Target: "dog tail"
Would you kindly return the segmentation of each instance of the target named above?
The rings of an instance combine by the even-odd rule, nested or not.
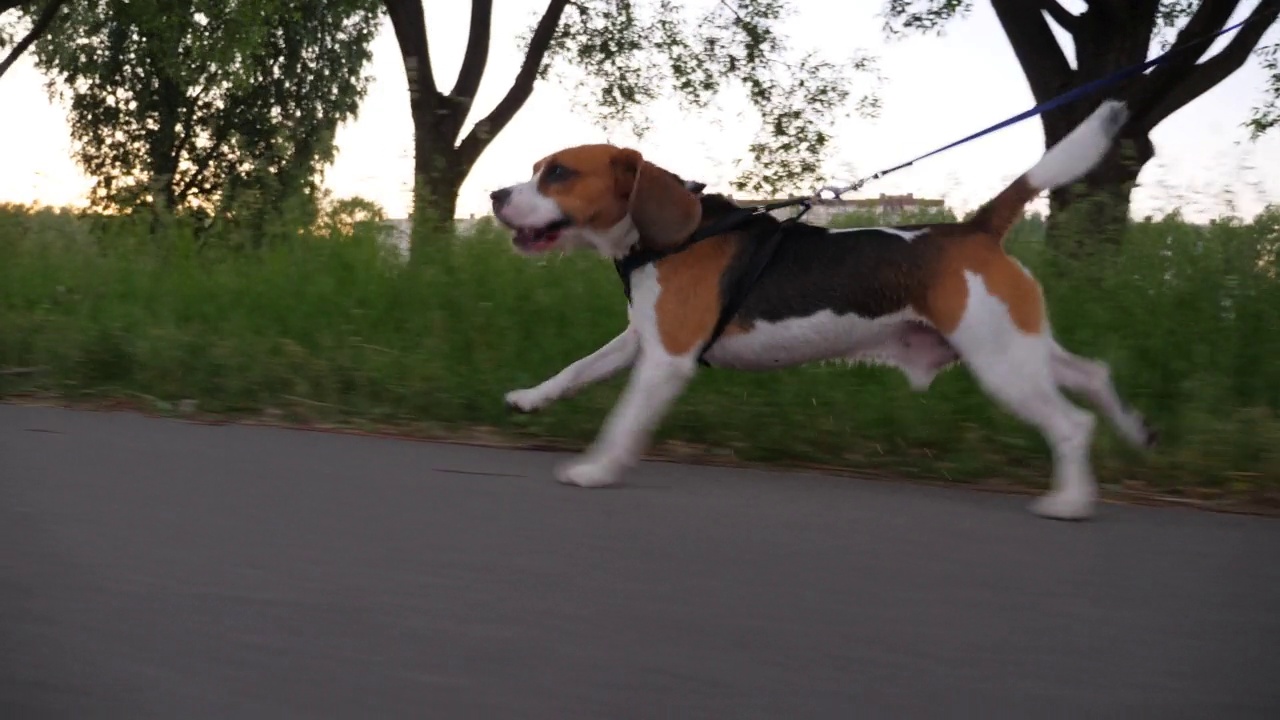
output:
[[[1130,116],[1125,103],[1108,99],[1065,137],[1047,151],[1035,165],[978,210],[969,223],[1001,241],[1020,215],[1025,205],[1045,190],[1052,190],[1075,182],[1094,168],[1110,149],[1116,137]]]

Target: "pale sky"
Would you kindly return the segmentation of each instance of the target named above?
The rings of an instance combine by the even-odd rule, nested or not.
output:
[[[878,16],[883,0],[862,0],[839,7],[828,0],[799,0],[786,28],[796,48],[816,48],[834,60],[860,48],[878,56],[886,84],[882,88],[883,112],[878,120],[849,119],[835,126],[836,148],[828,164],[835,183],[906,161],[1031,107],[1035,103],[989,4],[979,1],[969,19],[954,23],[944,37],[885,41]],[[1135,196],[1135,214],[1162,213],[1179,206],[1188,218],[1203,219],[1231,211],[1250,218],[1270,199],[1280,198],[1280,131],[1251,143],[1241,124],[1262,95],[1266,78],[1256,60],[1167,120],[1152,133],[1158,156],[1144,169]],[[519,115],[485,152],[461,190],[459,216],[488,213],[488,191],[526,178],[533,161],[564,146],[603,141],[632,145],[655,163],[724,192],[752,137],[751,117],[741,118],[742,100],[729,97],[714,111],[692,118],[666,102],[652,108],[653,131],[641,141],[597,128],[577,110],[570,90],[550,82],[540,85]],[[407,215],[412,165],[412,132],[404,73],[391,25],[386,20],[373,48],[373,81],[358,118],[339,129],[337,161],[326,171],[326,185],[338,196],[360,195],[382,204],[392,218]],[[0,135],[6,145],[0,170],[0,201],[82,205],[90,182],[72,161],[66,113],[47,98],[41,77],[27,57],[0,79]],[[941,197],[961,212],[975,207],[1035,162],[1044,149],[1039,119],[1031,119],[924,161],[864,188],[860,196],[911,192],[920,197]],[[515,35],[535,21],[543,6],[542,0],[497,0],[489,68],[471,120],[488,112],[504,93],[523,56]],[[468,3],[426,3],[435,75],[441,88],[451,88],[465,47]],[[1237,20],[1257,3],[1247,1]]]

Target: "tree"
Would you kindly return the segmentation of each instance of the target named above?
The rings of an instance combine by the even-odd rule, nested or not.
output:
[[[363,231],[381,230],[387,218],[382,207],[375,202],[361,197],[330,198],[325,196],[317,229],[332,236],[351,236]]]
[[[1200,40],[1226,27],[1241,4],[1240,0],[1079,0],[1084,12],[1072,13],[1057,0],[990,0],[1038,104],[1071,89],[1146,60],[1149,54]],[[1248,15],[1248,23],[1235,33],[1221,50],[1202,60],[1210,44],[1201,43],[1143,74],[1099,92],[1097,96],[1048,110],[1041,117],[1047,147],[1059,141],[1101,102],[1104,95],[1127,100],[1132,116],[1113,150],[1077,188],[1058,189],[1050,194],[1051,218],[1087,197],[1080,219],[1090,224],[1089,236],[1117,243],[1129,213],[1130,193],[1141,169],[1156,153],[1148,135],[1163,120],[1231,75],[1247,61],[1280,14],[1280,0],[1260,0]],[[886,30],[891,36],[912,32],[940,34],[948,22],[971,11],[972,0],[887,0],[884,12]],[[1256,137],[1277,122],[1276,100],[1280,95],[1280,80],[1274,45],[1266,62],[1272,74],[1268,100],[1256,108],[1250,125]],[[1055,224],[1051,222],[1049,240],[1062,250],[1073,251],[1084,233],[1052,232]],[[1051,22],[1070,35],[1074,45],[1074,66],[1051,29]]]
[[[762,120],[756,141],[747,149],[755,163],[734,182],[739,189],[761,192],[795,188],[815,180],[830,139],[827,130],[849,99],[853,72],[872,70],[872,60],[857,53],[845,62],[828,62],[811,53],[794,56],[778,27],[789,11],[785,0],[706,0],[696,14],[676,0],[551,0],[525,41],[526,50],[520,71],[500,102],[462,135],[486,68],[491,32],[492,0],[472,0],[468,41],[458,77],[448,93],[438,87],[432,71],[422,0],[384,0],[403,57],[414,127],[415,218],[430,217],[441,223],[453,220],[459,188],[481,154],[522,108],[539,80],[547,78],[553,67],[572,68],[579,73],[578,87],[590,97],[594,117],[602,124],[626,123],[640,135],[648,128],[642,116],[647,103],[674,93],[689,107],[704,108],[724,89],[741,88]],[[870,115],[878,108],[874,95],[862,96],[857,109]]]
[[[55,21],[66,0],[47,0],[42,4],[28,0],[0,0],[0,17],[14,10],[12,24],[0,24],[0,50],[13,43],[8,52],[0,61],[0,78],[4,75],[20,56],[48,31]],[[31,26],[19,33],[22,23],[29,20]]]
[[[49,76],[49,91],[67,102],[76,159],[97,182],[90,198],[97,207],[121,209],[148,207],[164,212],[195,212],[205,217],[276,209],[287,200],[315,194],[318,168],[334,157],[333,135],[339,123],[355,114],[369,78],[362,73],[377,26],[378,6],[375,0],[330,0],[320,3],[297,0],[197,0],[183,4],[161,0],[79,0],[68,7],[65,19],[37,44],[37,61]]]

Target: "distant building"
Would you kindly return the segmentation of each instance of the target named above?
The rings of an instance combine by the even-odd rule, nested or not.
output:
[[[478,219],[475,214],[471,214],[468,218],[455,218],[454,222],[457,230],[464,233],[472,230],[477,223],[484,219],[484,217],[493,217],[488,215]]]
[[[407,257],[409,249],[412,226],[412,220],[408,218],[387,219],[384,224],[389,230],[387,241]],[[466,218],[454,218],[454,225],[459,232],[466,233],[473,229],[476,224],[492,216],[488,215],[478,218],[474,213]]]
[[[389,228],[389,232],[386,237],[386,241],[395,248],[403,255],[407,257],[410,244],[411,220],[407,218],[387,219],[384,224]]]
[[[826,225],[836,216],[856,212],[874,212],[889,220],[905,213],[931,210],[940,211],[945,208],[945,200],[915,197],[911,192],[904,195],[888,195],[881,193],[878,198],[858,198],[816,203],[805,216],[805,221],[818,225]],[[389,228],[388,241],[404,255],[408,254],[412,221],[407,218],[388,219],[384,224]],[[466,218],[454,218],[455,227],[461,232],[465,233],[471,230],[479,223],[493,219],[492,215],[477,216],[473,214]],[[765,204],[780,201],[779,199],[755,200],[738,200],[729,195],[731,200],[741,205]],[[773,213],[776,217],[785,218],[794,214],[795,208],[784,208]]]
[[[945,201],[941,199],[917,198],[911,193],[903,195],[888,195],[881,193],[878,198],[864,198],[844,199],[815,203],[805,217],[805,221],[818,225],[826,225],[836,216],[856,212],[871,212],[879,214],[887,219],[892,219],[906,213],[930,210],[939,211],[945,209]],[[741,205],[764,204],[781,201],[781,199],[770,199],[766,200],[734,200]],[[795,213],[794,208],[785,208],[774,213],[778,218],[785,218]]]
[[[881,193],[878,198],[864,198],[852,199],[847,201],[850,210],[873,211],[888,215],[899,215],[903,213],[930,210],[941,210],[945,208],[945,202],[941,199],[916,198],[911,192],[904,195],[888,195]]]

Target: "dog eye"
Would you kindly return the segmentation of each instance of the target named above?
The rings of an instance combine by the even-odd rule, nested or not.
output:
[[[558,182],[566,180],[571,176],[572,172],[564,166],[557,163],[549,165],[543,172],[543,179],[548,182]]]

